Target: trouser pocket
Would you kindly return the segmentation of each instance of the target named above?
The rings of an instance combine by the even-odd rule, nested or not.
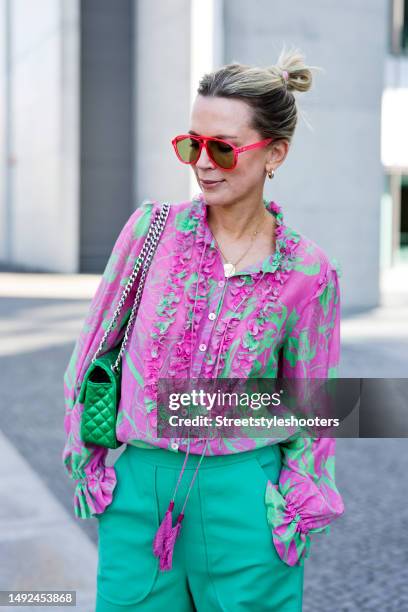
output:
[[[278,484],[282,464],[281,459],[281,451],[279,445],[275,445],[267,446],[261,449],[254,457],[254,462],[258,467],[260,472],[263,476],[265,481],[265,487],[269,479],[274,484]]]

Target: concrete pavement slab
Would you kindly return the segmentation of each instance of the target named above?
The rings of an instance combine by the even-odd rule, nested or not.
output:
[[[2,560],[0,572],[0,590],[75,590],[77,599],[76,610],[83,612],[92,612],[95,607],[96,573],[97,569],[97,549],[70,517],[62,505],[53,496],[41,480],[10,442],[0,432],[0,498],[2,502],[0,508],[0,556]],[[13,607],[12,610],[38,610],[38,607]],[[61,606],[54,609],[61,610]]]

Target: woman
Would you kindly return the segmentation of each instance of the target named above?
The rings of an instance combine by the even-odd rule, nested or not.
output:
[[[328,532],[330,522],[343,513],[344,507],[334,479],[335,439],[292,436],[285,439],[249,437],[223,438],[157,438],[157,395],[159,378],[218,378],[336,377],[339,360],[340,330],[340,298],[337,268],[314,242],[285,224],[281,206],[263,198],[264,181],[285,161],[298,116],[293,91],[308,91],[313,77],[300,52],[282,51],[276,66],[266,69],[230,64],[202,78],[192,112],[190,133],[172,140],[180,161],[190,163],[202,192],[190,201],[173,204],[147,277],[142,299],[123,360],[122,393],[115,436],[127,447],[113,467],[105,464],[107,449],[83,443],[78,433],[83,405],[77,400],[81,382],[119,300],[125,280],[131,273],[158,202],[145,202],[130,217],[117,240],[64,376],[66,404],[64,462],[68,475],[76,481],[74,513],[80,518],[98,517],[99,545],[97,612],[128,610],[225,610],[231,612],[271,610],[293,612],[302,609],[304,563],[313,533]],[[121,341],[125,316],[110,337],[110,349]]]

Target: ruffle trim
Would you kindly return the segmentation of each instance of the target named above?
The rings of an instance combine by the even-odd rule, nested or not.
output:
[[[303,564],[303,560],[310,555],[311,534],[318,533],[328,533],[332,521],[343,513],[344,507],[340,499],[338,507],[331,507],[319,489],[312,481],[295,487],[284,497],[280,491],[279,486],[268,480],[265,495],[265,503],[267,510],[267,521],[271,528],[274,546],[281,560],[290,566]]]
[[[191,363],[191,347],[196,345],[197,332],[199,328],[203,313],[207,305],[210,288],[210,284],[209,280],[212,276],[212,272],[217,256],[217,252],[215,248],[210,248],[207,252],[207,244],[205,236],[205,230],[203,222],[203,216],[204,208],[202,203],[201,206],[193,205],[191,213],[196,229],[195,245],[197,246],[200,257],[200,263],[198,273],[198,287],[197,281],[191,283],[185,295],[187,302],[187,315],[182,334],[181,339],[176,343],[171,365],[168,373],[170,377],[179,378],[185,378],[189,375]]]
[[[87,468],[83,469],[87,475],[79,480],[76,487],[74,497],[74,508],[75,514],[78,518],[87,519],[92,517],[96,514],[100,514],[104,512],[105,508],[112,502],[113,494],[117,481],[115,470],[113,466],[98,466],[94,471],[87,473]]]
[[[195,236],[194,232],[199,221],[198,215],[191,214],[196,210],[194,204],[188,212],[186,209],[186,217],[183,228],[176,228],[175,233],[176,248],[173,257],[173,261],[164,293],[156,311],[159,316],[153,327],[150,339],[150,349],[147,353],[145,363],[145,407],[148,415],[150,432],[146,434],[153,437],[153,431],[157,424],[157,416],[155,410],[157,402],[158,379],[161,375],[164,359],[163,351],[166,346],[166,337],[170,327],[176,318],[177,306],[183,293],[188,264],[191,260]],[[186,325],[183,338],[176,345],[175,352],[180,364],[180,372],[185,370],[189,357],[190,344]]]
[[[301,237],[295,232],[288,230],[283,221],[283,215],[281,207],[274,201],[264,201],[268,210],[274,213],[277,222],[275,231],[276,243],[275,253],[271,257],[271,268],[269,272],[261,271],[253,275],[253,284],[248,282],[247,277],[233,277],[230,289],[232,296],[232,305],[235,310],[234,314],[224,318],[220,321],[220,325],[213,335],[211,345],[211,350],[207,356],[204,367],[204,377],[218,376],[218,372],[223,371],[226,363],[226,358],[232,342],[235,337],[235,328],[239,323],[247,303],[247,298],[256,297],[257,307],[247,320],[247,329],[234,353],[230,366],[229,376],[240,378],[249,377],[252,373],[253,363],[259,353],[259,344],[264,342],[265,327],[268,322],[268,330],[272,329],[270,315],[277,309],[276,304],[295,261],[295,252]],[[265,274],[269,274],[269,283],[261,285],[260,289],[256,289]]]

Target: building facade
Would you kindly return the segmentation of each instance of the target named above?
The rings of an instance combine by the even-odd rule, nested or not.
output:
[[[102,272],[113,243],[128,216],[145,199],[173,201],[186,199],[198,191],[190,169],[178,163],[171,146],[172,136],[189,130],[189,114],[198,80],[203,72],[232,61],[262,65],[274,65],[283,45],[301,48],[308,63],[322,67],[310,92],[298,95],[299,120],[291,150],[272,181],[265,181],[265,196],[280,202],[288,223],[321,245],[341,266],[344,312],[370,308],[379,304],[380,267],[394,264],[408,235],[404,174],[406,150],[400,140],[401,159],[396,157],[396,144],[389,141],[391,119],[385,103],[388,87],[401,90],[406,86],[402,41],[406,39],[405,0],[362,0],[358,3],[314,2],[297,4],[296,11],[283,0],[250,2],[246,0],[155,0],[40,0],[0,0],[1,115],[0,120],[0,263],[6,267],[63,272]]]

